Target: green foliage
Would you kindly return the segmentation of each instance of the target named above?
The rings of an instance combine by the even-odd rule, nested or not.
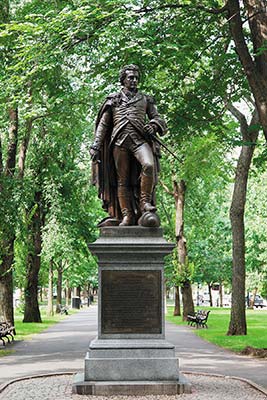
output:
[[[40,283],[45,284],[47,280],[47,269],[51,259],[57,265],[64,265],[64,277],[74,285],[96,280],[96,262],[88,251],[87,243],[96,239],[96,223],[103,215],[95,190],[90,186],[89,149],[96,113],[105,95],[119,89],[118,71],[124,64],[137,63],[142,71],[141,90],[155,96],[160,111],[168,121],[169,131],[164,140],[179,157],[180,163],[164,152],[160,179],[172,190],[173,180],[185,179],[186,183],[185,233],[188,251],[187,274],[191,280],[230,282],[231,245],[228,212],[233,170],[232,153],[241,143],[236,123],[226,113],[226,102],[239,101],[249,90],[229,35],[229,31],[223,15],[208,14],[200,7],[196,13],[197,1],[182,1],[175,7],[167,0],[164,8],[156,1],[132,0],[126,4],[119,0],[10,1],[5,0],[0,15],[0,142],[5,164],[9,144],[8,133],[9,123],[8,108],[16,106],[19,110],[19,134],[18,141],[19,147],[31,129],[23,180],[19,179],[17,168],[14,180],[0,175],[0,263],[6,250],[5,239],[16,233],[15,282],[22,287],[25,279],[25,265],[28,252],[28,227],[36,206],[34,193],[41,190],[44,219],[42,261]],[[263,211],[255,219],[251,210],[249,220],[247,259],[250,271],[265,271],[265,225],[257,222],[265,217]],[[166,237],[175,242],[175,210],[173,199],[159,184],[157,196],[160,214]],[[172,274],[173,260],[168,263],[170,281],[178,283],[181,278],[177,263]],[[264,148],[257,155],[257,167],[265,168],[266,152]],[[201,3],[204,7],[221,7],[223,2],[207,0]],[[256,199],[258,208],[265,190],[260,186]]]
[[[14,353],[16,351],[14,350],[2,350],[1,348],[0,357],[3,357]]]
[[[267,299],[267,275],[265,275],[264,278],[262,285],[262,287],[260,293],[262,296],[263,297],[266,299]]]
[[[247,276],[247,289],[252,292],[256,287],[258,291],[265,293],[264,285],[266,280],[267,269],[266,256],[267,258],[266,223],[267,222],[266,215],[266,196],[265,189],[267,176],[265,171],[259,171],[254,168],[251,173],[248,189],[247,198],[246,214],[245,218],[246,224],[246,234],[247,240],[246,245],[247,249],[246,254]]]
[[[78,55],[72,51],[72,42],[75,38],[77,28],[75,24],[79,24],[79,35],[86,25],[95,33],[95,25],[87,24],[90,18],[100,25],[104,20],[113,14],[107,10],[110,6],[105,8],[102,22],[94,20],[100,16],[100,11],[89,5],[82,6],[66,1],[59,4],[46,2],[33,1],[17,3],[14,9],[14,19],[2,27],[0,38],[1,54],[3,65],[0,75],[1,97],[1,140],[4,162],[8,150],[7,119],[6,106],[14,104],[19,108],[19,146],[30,132],[30,141],[27,153],[23,183],[15,179],[5,180],[0,194],[3,206],[0,211],[5,231],[0,234],[0,239],[7,236],[6,229],[17,236],[15,250],[16,283],[22,288],[25,283],[25,268],[29,251],[28,231],[36,206],[34,195],[36,191],[42,191],[42,206],[44,218],[42,264],[40,283],[45,284],[47,279],[45,271],[47,264],[52,257],[55,262],[71,265],[73,284],[83,284],[88,281],[91,269],[94,277],[96,264],[88,250],[87,243],[94,240],[96,236],[96,220],[101,218],[101,210],[94,191],[90,186],[89,134],[93,123],[86,121],[89,104],[87,100],[88,90],[86,59],[80,60]],[[75,282],[74,276],[78,277]]]
[[[224,144],[212,133],[188,139],[184,152],[183,160],[177,169],[173,168],[167,160],[163,159],[161,176],[163,181],[168,184],[169,190],[172,191],[171,179],[185,179],[186,184],[185,215],[185,236],[187,241],[188,259],[188,266],[193,265],[193,271],[186,268],[183,273],[191,281],[215,283],[222,282],[229,283],[231,279],[231,245],[230,224],[228,215],[229,203],[229,178],[232,171],[231,163],[226,162]],[[159,197],[162,208],[161,217],[166,233],[171,240],[175,241],[174,230],[174,199],[160,187]],[[181,282],[185,276],[179,278],[179,269],[177,264],[174,269],[175,278],[168,275],[170,281]]]
[[[176,247],[173,252],[172,264],[173,266],[173,275],[172,282],[173,280],[173,285],[178,286],[180,286],[183,282],[187,281],[191,281],[193,276],[194,276],[194,264],[189,262],[188,257],[186,259],[185,265],[181,265],[178,260],[178,254],[177,247]]]

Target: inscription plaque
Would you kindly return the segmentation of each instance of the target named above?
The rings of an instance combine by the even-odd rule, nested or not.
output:
[[[113,271],[107,270],[102,270],[102,277],[101,288],[102,286],[101,320],[102,334],[162,334],[162,309],[161,300],[162,296],[161,283],[161,271],[127,271],[117,270]]]

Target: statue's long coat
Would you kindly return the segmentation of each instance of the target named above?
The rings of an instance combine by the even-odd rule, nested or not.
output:
[[[117,136],[126,124],[127,120],[124,115],[116,125],[112,122],[106,131],[104,136],[101,140],[101,144],[99,162],[93,162],[92,175],[92,183],[98,187],[98,195],[102,202],[103,209],[108,212],[109,216],[106,220],[112,218],[114,224],[118,223],[122,218],[117,195],[117,184],[116,171],[113,156],[113,146]],[[136,96],[129,101],[129,106],[135,103],[136,105],[132,110],[128,119],[138,132],[143,136],[143,127],[145,123],[144,118],[138,118],[138,105],[147,108],[146,112],[151,122],[156,124],[160,133],[164,134],[166,130],[166,126],[165,121],[160,118],[153,100],[150,96],[138,92]],[[140,187],[140,166],[133,156],[131,164],[130,186],[132,207],[137,219],[140,215],[139,203]],[[96,132],[102,116],[109,107],[113,109],[120,105],[122,93],[111,94],[107,97],[98,114],[96,122],[95,132]],[[151,144],[155,158],[155,171],[154,182],[157,183],[157,178],[159,170],[159,164],[160,150],[158,144],[154,142]],[[152,204],[155,204],[155,196],[153,196]]]

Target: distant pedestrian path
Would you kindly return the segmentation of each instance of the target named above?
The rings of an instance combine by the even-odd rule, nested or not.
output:
[[[8,347],[15,350],[15,354],[0,358],[0,385],[10,380],[31,375],[38,375],[42,374],[83,370],[85,354],[88,348],[89,341],[97,335],[97,306],[93,305],[88,308],[84,308],[77,313],[69,316],[52,327],[41,333],[33,336],[32,340],[23,342],[15,342]],[[220,348],[203,340],[194,334],[193,330],[186,326],[179,326],[166,322],[166,339],[176,345],[181,371],[200,372],[245,378],[267,389],[267,360],[256,359],[249,357],[236,355],[229,351]]]

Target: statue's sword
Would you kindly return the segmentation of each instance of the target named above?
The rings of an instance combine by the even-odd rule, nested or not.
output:
[[[152,140],[153,140],[163,147],[166,151],[170,153],[174,158],[180,162],[183,161],[175,155],[159,138],[155,135],[150,135],[152,136]]]

